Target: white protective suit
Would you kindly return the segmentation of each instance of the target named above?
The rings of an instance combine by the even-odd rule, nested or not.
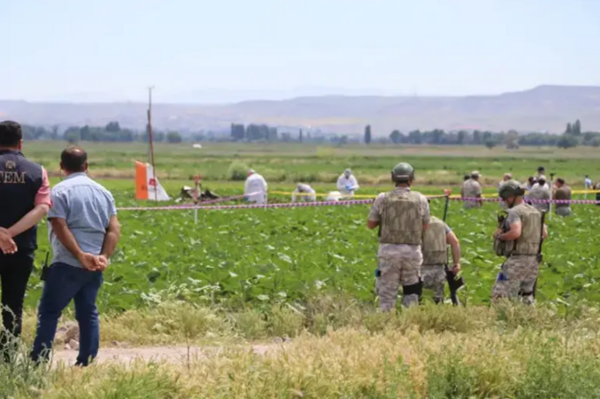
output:
[[[245,186],[244,194],[249,202],[252,202],[258,205],[262,205],[266,203],[267,199],[267,194],[268,186],[266,181],[261,175],[257,173],[253,173],[246,179]]]
[[[306,184],[298,184],[295,191],[292,194],[292,202],[316,202],[316,193],[314,189],[310,186]]]
[[[544,188],[550,190],[550,186],[547,181],[542,188]],[[541,186],[537,183],[535,183],[531,189],[533,190],[535,188]]]
[[[351,175],[347,178],[344,173],[337,179],[337,188],[340,193],[345,196],[353,196],[354,192],[360,188],[355,177]]]

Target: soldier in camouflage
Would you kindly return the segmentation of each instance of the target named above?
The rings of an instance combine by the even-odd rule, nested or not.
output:
[[[461,193],[461,197],[464,199],[476,199],[478,200],[464,201],[464,208],[468,209],[482,206],[482,200],[481,202],[482,193],[482,189],[479,180],[480,174],[476,171],[472,171],[470,179],[465,181],[462,188]]]
[[[461,253],[459,241],[455,234],[444,221],[432,215],[423,239],[423,262],[421,268],[421,274],[424,288],[433,290],[435,303],[441,303],[444,299],[444,291],[446,280],[446,272],[445,267],[448,263],[447,245],[451,246],[453,261],[453,266],[450,270],[456,275],[460,270],[460,263]]]
[[[376,290],[380,300],[380,310],[389,311],[395,308],[399,288],[402,284],[404,306],[418,304],[422,289],[422,284],[420,278],[420,268],[423,258],[421,250],[423,234],[426,230],[430,220],[429,204],[425,196],[415,191],[411,191],[410,186],[414,179],[414,169],[408,163],[398,163],[391,172],[392,181],[396,184],[396,188],[390,192],[380,194],[374,202],[368,217],[367,225],[370,230],[380,226],[380,242],[378,254],[378,265],[376,283]]]
[[[540,212],[523,200],[524,190],[518,182],[512,180],[503,184],[500,190],[500,195],[507,204],[508,208],[508,215],[505,220],[505,229],[498,228],[494,234],[495,241],[494,246],[497,255],[507,257],[502,267],[492,291],[492,299],[507,298],[513,299],[521,295],[523,302],[530,304],[534,302],[533,293],[539,270],[538,252],[542,236],[547,237],[546,226],[542,227],[542,216]]]

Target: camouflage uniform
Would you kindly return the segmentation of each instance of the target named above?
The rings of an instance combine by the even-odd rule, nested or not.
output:
[[[402,285],[405,292],[403,296],[403,306],[418,304],[419,294],[411,292],[420,284],[420,275],[419,271],[423,258],[421,250],[422,237],[423,233],[422,226],[429,223],[430,215],[427,199],[420,193],[411,191],[409,187],[398,187],[391,192],[379,195],[374,202],[368,217],[369,221],[376,221],[380,223],[381,230],[380,243],[378,254],[378,268],[381,274],[376,280],[376,291],[380,299],[380,309],[387,311],[395,308],[399,286]]]
[[[539,267],[537,255],[541,239],[541,214],[533,207],[524,202],[508,210],[506,221],[507,226],[517,223],[521,223],[522,229],[521,236],[515,241],[506,241],[507,253],[503,254],[508,256],[502,267],[492,291],[492,298],[516,298],[520,291],[524,302],[533,304],[533,289],[538,275]]]
[[[463,185],[462,194],[462,198],[476,198],[482,194],[482,190],[481,186],[479,182],[473,179],[468,179],[470,180],[465,181]],[[465,209],[475,208],[481,206],[481,202],[471,201],[465,201],[464,204]]]
[[[572,196],[571,192],[571,188],[565,184],[561,187],[556,189],[555,196],[555,200],[571,200]],[[556,202],[555,207],[555,213],[560,216],[569,216],[571,213],[571,208],[569,203],[565,203],[561,204]]]
[[[434,216],[431,216],[429,225],[424,235],[423,242],[423,263],[421,267],[421,274],[424,288],[433,290],[434,294],[434,300],[441,303],[444,299],[444,293],[446,278],[445,266],[447,265],[447,259],[448,255],[447,250],[446,236],[451,230],[446,223]]]
[[[545,186],[535,185],[531,190],[528,195],[528,199],[532,201],[532,206],[541,212],[548,212],[549,208],[549,202],[537,202],[534,200],[551,200],[551,195],[550,190],[544,187]]]

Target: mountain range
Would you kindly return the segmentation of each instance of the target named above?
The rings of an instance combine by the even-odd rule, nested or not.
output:
[[[529,90],[492,95],[460,96],[384,96],[375,91],[370,95],[350,93],[325,95],[323,90],[316,94],[287,99],[268,99],[216,104],[195,104],[199,97],[215,99],[217,93],[221,93],[221,103],[236,96],[216,90],[190,92],[187,96],[179,96],[180,103],[162,101],[157,97],[153,106],[153,124],[157,129],[189,131],[227,129],[231,123],[265,123],[273,126],[318,129],[324,131],[348,134],[361,133],[366,125],[371,124],[374,137],[388,135],[394,129],[405,131],[416,129],[426,130],[436,128],[449,130],[472,129],[499,131],[513,129],[520,131],[562,132],[568,122],[581,121],[583,131],[600,131],[600,86],[572,86],[542,85]],[[76,125],[104,125],[111,121],[117,121],[124,127],[144,129],[148,104],[138,102],[38,102],[0,100],[0,119],[11,119],[28,124],[69,126]],[[272,97],[285,95],[285,91],[278,91]],[[342,89],[328,89],[339,93]]]

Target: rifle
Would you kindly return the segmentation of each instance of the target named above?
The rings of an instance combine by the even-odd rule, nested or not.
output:
[[[452,302],[455,306],[460,304],[457,294],[458,290],[465,284],[462,276],[457,277],[449,268],[447,262],[444,267],[447,281],[449,286],[451,299]],[[444,207],[443,220],[445,223],[449,204],[449,196],[446,196],[445,204]]]
[[[544,229],[545,217],[546,213],[542,211],[541,222],[540,243],[538,248],[538,252],[536,257],[539,265],[541,266],[541,264],[543,260],[542,248],[544,239]],[[537,278],[538,280],[537,276],[533,287],[533,298],[535,299],[537,288]],[[538,271],[538,277],[539,275],[539,269]]]

